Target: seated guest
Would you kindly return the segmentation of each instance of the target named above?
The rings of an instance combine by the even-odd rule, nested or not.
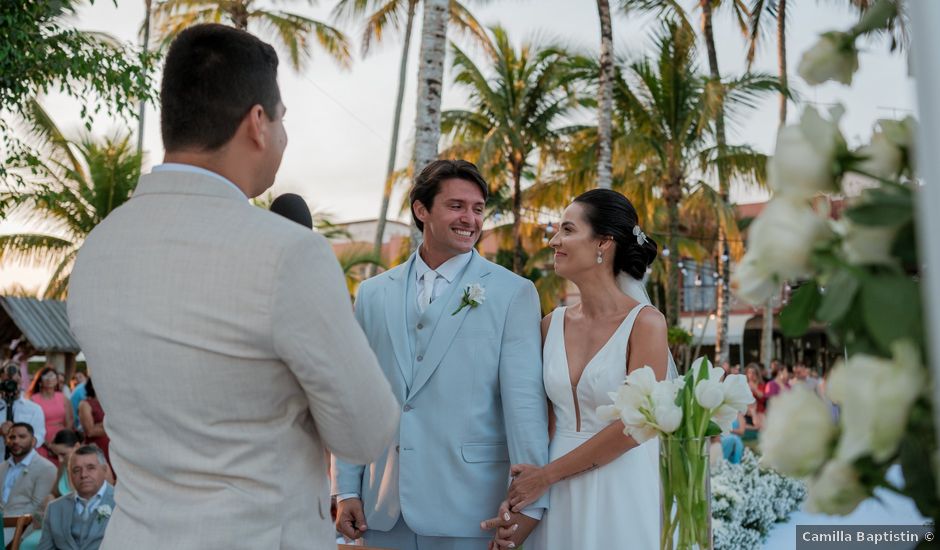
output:
[[[745,420],[744,415],[740,414],[733,422],[731,432],[720,436],[723,458],[732,464],[739,464],[743,458],[744,446],[742,438],[745,432]]]
[[[97,550],[101,543],[108,523],[114,508],[113,487],[107,482],[108,468],[103,452],[95,445],[85,445],[74,451],[69,460],[69,476],[75,491],[53,501],[47,508],[38,550]]]
[[[36,442],[32,425],[20,421],[12,425],[6,438],[6,445],[11,455],[9,459],[0,464],[0,477],[3,481],[2,492],[2,512],[5,517],[28,514],[32,514],[37,520],[41,517],[45,499],[51,492],[56,480],[56,467],[50,462],[39,455],[33,448]],[[13,528],[5,529],[5,540],[11,540],[14,532]]]
[[[59,472],[57,476],[57,483],[54,488],[51,497],[56,498],[70,493],[73,489],[70,483],[68,468],[68,462],[73,452],[82,446],[82,436],[73,430],[62,430],[58,432],[53,441],[49,446],[55,454],[58,460],[59,466]]]

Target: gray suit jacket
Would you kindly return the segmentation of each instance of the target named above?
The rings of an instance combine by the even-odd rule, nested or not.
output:
[[[6,504],[2,506],[3,516],[10,516],[30,514],[41,519],[45,500],[50,495],[57,478],[57,468],[48,460],[37,454],[27,468],[25,473],[22,473],[13,486]],[[6,460],[0,463],[0,486],[1,488],[10,465]],[[4,530],[5,540],[10,540],[15,530],[11,528]],[[27,535],[33,529],[29,527],[26,531]]]
[[[71,326],[85,353],[106,418],[112,464],[120,481],[115,489],[116,510],[102,545],[103,550],[202,550],[206,548],[285,550],[335,549],[327,473],[327,449],[354,462],[371,462],[395,433],[399,412],[395,399],[353,314],[342,271],[325,237],[251,204],[238,190],[211,176],[185,172],[160,172],[142,176],[134,196],[95,227],[80,250],[70,280],[68,311]]]
[[[72,492],[53,501],[47,507],[43,524],[42,536],[37,550],[98,550],[104,536],[109,519],[103,517],[99,518],[93,510],[93,515],[81,540],[75,540],[72,534],[72,524],[74,513],[76,493]],[[98,506],[109,505],[113,511],[115,507],[113,488],[109,484]]]

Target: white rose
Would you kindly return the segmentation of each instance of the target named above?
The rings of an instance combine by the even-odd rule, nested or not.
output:
[[[657,383],[655,374],[652,368],[648,366],[644,366],[631,372],[626,378],[626,384],[636,387],[643,395],[650,395]]]
[[[854,74],[858,68],[858,53],[855,47],[855,40],[853,36],[847,33],[839,32],[829,32],[822,35],[816,44],[803,54],[798,67],[798,73],[809,85],[817,85],[830,80],[834,80],[846,85],[850,85]]]
[[[871,226],[856,224],[846,217],[836,222],[832,225],[842,237],[841,247],[847,261],[854,265],[893,265],[897,263],[891,251],[898,230],[898,226]]]
[[[830,114],[830,119],[824,119],[813,107],[807,107],[803,112],[799,123],[782,127],[778,133],[774,156],[768,160],[768,182],[775,195],[799,200],[811,198],[821,193],[838,191],[836,177],[839,173],[837,162],[839,156],[845,152],[847,147],[838,125],[842,112],[840,107],[834,108]]]
[[[857,169],[867,174],[887,179],[897,177],[904,167],[904,151],[890,141],[883,132],[876,132],[872,137],[871,142],[856,151],[856,155],[864,158],[856,164]]]
[[[832,442],[836,434],[836,428],[828,406],[812,391],[802,386],[796,386],[774,398],[761,432],[760,443],[764,462],[782,474],[797,477],[805,477],[816,471],[828,459]]]
[[[731,286],[734,293],[738,298],[752,305],[762,304],[775,295],[779,293],[780,285],[775,278],[774,274],[759,263],[757,254],[746,254],[740,263],[736,266],[732,275]]]
[[[748,406],[753,403],[755,399],[748,383],[745,375],[741,374],[732,374],[727,376],[723,382],[724,405],[729,406],[739,412],[745,412]]]
[[[708,379],[699,381],[694,388],[694,394],[697,402],[705,409],[710,411],[719,407],[722,403],[724,399],[724,394],[722,384],[719,380]]]
[[[754,260],[766,270],[775,274],[779,280],[795,280],[809,277],[814,273],[810,262],[812,251],[818,242],[829,238],[831,231],[826,221],[807,204],[778,199],[773,199],[767,205],[761,214],[751,225],[748,236],[748,253],[756,256]]]
[[[906,430],[910,408],[925,389],[927,381],[926,370],[921,363],[917,348],[907,340],[893,346],[894,360],[888,360],[862,354],[853,355],[848,362],[836,367],[831,374],[827,389],[829,397],[840,406],[842,433],[837,449],[837,457],[844,461],[852,461],[870,453],[876,461],[884,461],[893,456]]]
[[[819,475],[808,484],[807,508],[810,513],[818,513],[845,515],[853,511],[857,506],[869,496],[868,492],[859,480],[859,475],[851,465],[838,460],[832,460],[825,465]]]

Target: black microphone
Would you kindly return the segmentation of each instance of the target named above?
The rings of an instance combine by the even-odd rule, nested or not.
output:
[[[306,203],[303,198],[296,194],[290,193],[286,193],[277,197],[270,205],[270,211],[275,213],[310,229],[313,229],[313,221],[311,213]]]

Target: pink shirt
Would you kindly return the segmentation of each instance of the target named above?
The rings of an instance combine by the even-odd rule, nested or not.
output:
[[[46,441],[52,441],[58,431],[65,428],[67,400],[61,392],[55,392],[52,398],[48,400],[43,397],[41,393],[34,394],[31,399],[42,408],[45,417],[46,435]]]

